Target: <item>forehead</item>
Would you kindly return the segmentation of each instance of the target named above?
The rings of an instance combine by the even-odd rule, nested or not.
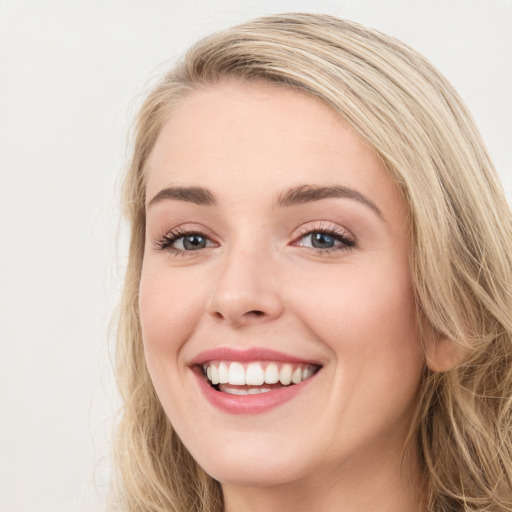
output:
[[[373,195],[378,188],[378,196],[389,196],[390,201],[400,201],[398,189],[374,152],[339,115],[321,101],[306,93],[285,87],[261,83],[226,82],[198,89],[182,100],[163,127],[151,155],[147,183],[147,197],[152,197],[161,189],[171,184],[213,187],[214,192],[232,191],[240,194],[257,192],[264,181],[266,194],[306,183],[321,185],[339,184],[356,189],[366,195]]]
[[[318,99],[306,93],[286,87],[261,82],[245,83],[231,81],[203,87],[190,93],[174,108],[170,117],[161,130],[151,156],[151,165],[162,163],[172,155],[183,154],[199,148],[203,151],[195,156],[199,157],[211,146],[221,149],[231,144],[231,155],[235,154],[235,148],[249,151],[255,148],[277,156],[277,148],[295,147],[301,143],[314,141],[318,149],[327,149],[327,141],[317,136],[319,128],[329,129],[344,123],[340,116]],[[310,151],[313,145],[308,144]]]

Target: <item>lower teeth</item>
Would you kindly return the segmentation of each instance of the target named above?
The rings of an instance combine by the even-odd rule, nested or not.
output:
[[[238,395],[248,395],[259,394],[269,392],[272,390],[270,388],[262,387],[243,388],[239,387],[235,387],[224,385],[220,385],[217,387],[219,391],[229,394]]]

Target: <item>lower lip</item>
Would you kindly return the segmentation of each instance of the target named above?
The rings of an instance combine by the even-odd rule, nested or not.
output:
[[[205,397],[212,405],[221,410],[230,414],[260,414],[279,406],[291,400],[304,390],[314,378],[314,376],[298,384],[288,386],[263,393],[250,395],[235,395],[218,391],[210,386],[200,372],[194,372],[201,390]]]

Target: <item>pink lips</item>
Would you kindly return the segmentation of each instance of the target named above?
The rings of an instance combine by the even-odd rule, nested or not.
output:
[[[252,348],[243,350],[227,348],[219,348],[202,352],[189,363],[190,366],[197,365],[201,365],[209,361],[218,360],[246,362],[255,361],[269,361],[284,362],[321,365],[319,362],[294,357],[271,349],[261,348]]]
[[[269,361],[305,364],[320,364],[314,361],[292,357],[286,354],[269,349],[252,348],[245,350],[239,350],[228,348],[220,348],[202,352],[189,363],[189,367],[193,370],[197,383],[202,393],[211,405],[224,412],[231,414],[257,414],[265,412],[289,401],[300,393],[315,379],[315,375],[297,384],[275,389],[265,393],[249,395],[234,395],[218,391],[209,384],[203,374],[201,367],[205,362],[217,360],[245,362],[256,361]]]

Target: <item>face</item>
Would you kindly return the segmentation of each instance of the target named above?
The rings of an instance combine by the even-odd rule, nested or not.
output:
[[[196,91],[182,101],[163,128],[152,153],[147,181],[147,218],[145,250],[140,289],[140,313],[147,366],[163,407],[184,444],[205,471],[225,485],[261,486],[302,481],[314,475],[339,474],[365,467],[366,461],[378,460],[381,467],[400,458],[424,365],[424,357],[419,344],[414,299],[408,263],[408,226],[406,208],[398,189],[378,159],[347,124],[325,105],[303,93],[270,85],[225,83]]]

